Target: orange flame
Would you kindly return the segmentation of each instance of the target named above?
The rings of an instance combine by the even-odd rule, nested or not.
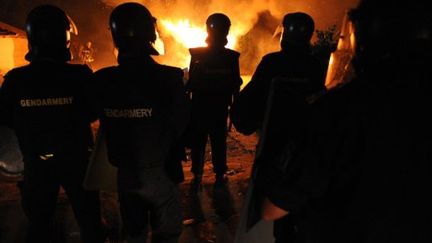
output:
[[[162,25],[176,40],[176,41],[180,43],[187,48],[191,48],[203,46],[207,46],[205,40],[207,36],[206,28],[191,23],[189,19],[181,19],[176,21],[168,20],[162,20],[160,21]],[[237,40],[237,36],[234,36],[234,34],[228,34],[228,41],[227,48],[234,48],[236,44]]]
[[[207,37],[206,27],[204,26],[194,24],[191,20],[187,19],[179,19],[175,20],[165,19],[160,19],[160,26],[163,31],[165,35],[171,36],[176,42],[180,44],[181,48],[177,48],[173,51],[177,53],[165,53],[169,56],[174,56],[176,66],[187,67],[190,61],[190,56],[186,49],[191,48],[206,46],[208,45],[205,41]],[[232,28],[227,38],[228,40],[227,48],[234,49],[237,43],[237,41],[240,35],[239,31],[236,31]]]

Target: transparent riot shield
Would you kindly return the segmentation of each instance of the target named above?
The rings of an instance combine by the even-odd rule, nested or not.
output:
[[[325,84],[328,89],[330,89],[339,85],[350,81],[355,75],[354,70],[352,67],[351,62],[354,55],[355,47],[355,39],[353,26],[351,22],[348,17],[348,14],[346,14],[343,21],[341,30],[338,42],[337,49],[331,54],[328,67]]]
[[[84,188],[88,190],[101,190],[111,192],[117,192],[117,168],[111,165],[108,159],[108,154],[106,145],[105,134],[101,129],[99,129],[96,138],[94,149],[91,155],[88,167],[86,173],[83,184]]]
[[[2,176],[11,177],[21,177],[24,167],[23,161],[23,157],[19,147],[18,141],[13,130],[3,126],[0,126],[0,172]]]

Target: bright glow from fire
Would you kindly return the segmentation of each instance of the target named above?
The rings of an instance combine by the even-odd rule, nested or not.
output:
[[[154,44],[154,48],[158,51],[160,55],[164,55],[165,53],[165,47],[163,42],[160,38],[159,34],[156,30],[156,34],[157,38]]]
[[[202,46],[206,46],[205,40],[207,36],[205,29],[197,26],[192,25],[188,19],[184,19],[173,22],[175,21],[163,20],[160,21],[164,27],[175,40],[183,45],[188,48],[198,47]]]
[[[207,46],[206,42],[207,34],[205,26],[201,27],[192,23],[187,19],[183,19],[174,21],[168,20],[164,20],[160,20],[162,25],[176,41],[180,43],[187,48],[192,48],[196,47]],[[228,36],[228,43],[226,47],[231,49],[235,46],[237,38],[230,33]]]
[[[164,37],[169,36],[179,45],[174,45],[171,43],[161,43],[167,47],[165,55],[160,56],[158,60],[165,64],[184,68],[188,67],[190,62],[190,55],[188,51],[189,48],[202,47],[207,46],[206,40],[207,34],[205,25],[198,25],[188,19],[178,19],[174,20],[170,19],[161,19],[157,21],[160,23],[159,27],[163,32]],[[225,48],[234,49],[237,43],[238,38],[240,37],[242,32],[241,29],[231,26],[230,32],[227,38],[228,42]]]

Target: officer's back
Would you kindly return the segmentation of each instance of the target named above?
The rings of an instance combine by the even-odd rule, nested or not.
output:
[[[206,21],[206,27],[208,35],[206,41],[207,47],[190,48],[191,58],[189,80],[188,84],[189,88],[192,93],[192,101],[194,108],[198,105],[210,109],[217,106],[222,113],[231,103],[234,97],[239,91],[242,81],[240,77],[239,64],[239,59],[240,53],[225,47],[228,42],[227,37],[231,24],[229,17],[222,13],[214,13],[209,16]]]
[[[48,5],[41,5],[30,11],[27,17],[26,24],[27,38],[29,42],[29,51],[26,58],[31,64],[9,71],[6,76],[0,91],[0,114],[1,120],[14,129],[17,135],[25,166],[23,179],[19,184],[23,209],[28,221],[27,242],[50,242],[52,227],[52,220],[55,214],[57,197],[62,186],[67,195],[80,228],[81,239],[85,242],[103,242],[99,195],[97,191],[88,191],[83,188],[82,183],[86,171],[92,144],[92,136],[90,123],[93,119],[89,102],[89,83],[92,72],[87,66],[67,64],[71,57],[69,48],[71,27],[70,22],[65,12],[56,6]]]
[[[321,91],[325,89],[324,83],[325,71],[317,58],[312,54],[310,42],[314,29],[314,21],[308,14],[300,12],[286,14],[282,22],[283,26],[283,32],[281,38],[281,51],[268,54],[264,56],[257,67],[251,80],[245,87],[240,94],[231,111],[231,118],[237,130],[242,133],[248,135],[262,128],[267,103],[273,78],[282,78],[289,79],[291,84],[292,90],[303,100],[308,96]],[[296,115],[294,115],[286,114],[291,117]]]
[[[128,60],[122,61],[120,56],[119,62],[120,66],[105,68],[95,73],[98,90],[97,94],[103,113],[101,117],[101,123],[107,132],[107,140],[110,162],[118,166],[137,168],[148,168],[161,166],[165,158],[171,143],[182,126],[184,117],[171,117],[174,112],[172,104],[178,104],[178,99],[185,98],[176,96],[176,90],[182,89],[181,84],[182,73],[181,69],[171,67],[158,64],[149,57],[138,60]],[[120,159],[122,163],[118,163]]]
[[[2,118],[10,126],[14,129],[17,135],[24,157],[31,156],[26,159],[32,159],[42,155],[51,154],[55,156],[75,154],[85,156],[92,142],[90,123],[92,119],[88,102],[88,89],[92,71],[86,65],[75,65],[67,63],[72,57],[69,50],[70,38],[70,24],[64,12],[56,7],[48,5],[43,5],[30,12],[27,18],[26,28],[29,45],[29,51],[25,57],[31,64],[14,69],[7,73],[2,88],[2,108],[5,113]]]
[[[224,48],[217,48],[201,47],[199,48],[191,48],[190,51],[192,57],[190,69],[191,73],[189,83],[189,87],[193,94],[193,101],[200,103],[204,102],[206,106],[210,103],[219,106],[226,107],[232,103],[232,96],[241,83],[239,76],[238,61],[239,53],[230,49]]]
[[[91,118],[90,113],[84,111],[90,109],[86,103],[86,87],[90,78],[91,71],[87,66],[53,62],[49,60],[40,60],[23,67],[15,69],[7,74],[4,87],[14,94],[17,100],[13,106],[14,120],[10,121],[18,136],[23,154],[31,156],[49,154],[73,154],[77,152],[86,153],[92,142],[92,137],[89,125]]]
[[[164,66],[156,63],[151,56],[158,54],[152,45],[156,40],[155,19],[146,7],[137,3],[124,3],[116,7],[111,13],[109,23],[114,42],[119,54],[117,60],[119,65],[102,69],[95,73],[95,83],[96,103],[102,131],[105,133],[109,162],[117,167],[117,180],[120,209],[126,240],[130,242],[147,242],[148,230],[150,225],[152,230],[152,242],[176,242],[181,232],[181,221],[180,202],[178,188],[168,176],[176,173],[165,171],[174,167],[182,172],[182,168],[171,166],[172,160],[179,162],[171,152],[177,151],[177,140],[180,136],[187,122],[186,96],[183,87],[183,72],[179,68]]]

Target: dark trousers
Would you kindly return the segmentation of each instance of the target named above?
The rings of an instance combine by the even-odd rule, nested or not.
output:
[[[182,227],[182,219],[178,186],[171,181],[167,176],[164,168],[144,170],[118,168],[118,190],[121,214],[127,241],[129,243],[143,243],[147,242],[147,237],[150,225],[152,234],[152,243],[177,243],[180,235]]]
[[[83,179],[85,175],[87,162],[85,158],[74,161],[64,160],[57,158],[46,160],[33,159],[30,161],[25,161],[25,165],[23,181],[19,185],[22,197],[22,206],[25,214],[28,220],[28,225],[26,242],[51,242],[54,215],[56,210],[58,193],[62,186],[72,207],[75,217],[80,228],[81,238],[85,243],[92,243],[103,242],[99,193],[96,191],[87,191],[82,187]]]
[[[211,153],[211,157],[213,165],[213,169],[216,174],[223,175],[227,170],[227,155],[226,157],[227,147],[226,141],[227,135],[227,127],[228,109],[224,107],[223,109],[217,109],[205,108],[198,112],[193,111],[192,118],[193,132],[191,140],[191,148],[192,172],[197,176],[201,176],[203,173],[205,158],[205,150],[208,139],[210,137]]]

